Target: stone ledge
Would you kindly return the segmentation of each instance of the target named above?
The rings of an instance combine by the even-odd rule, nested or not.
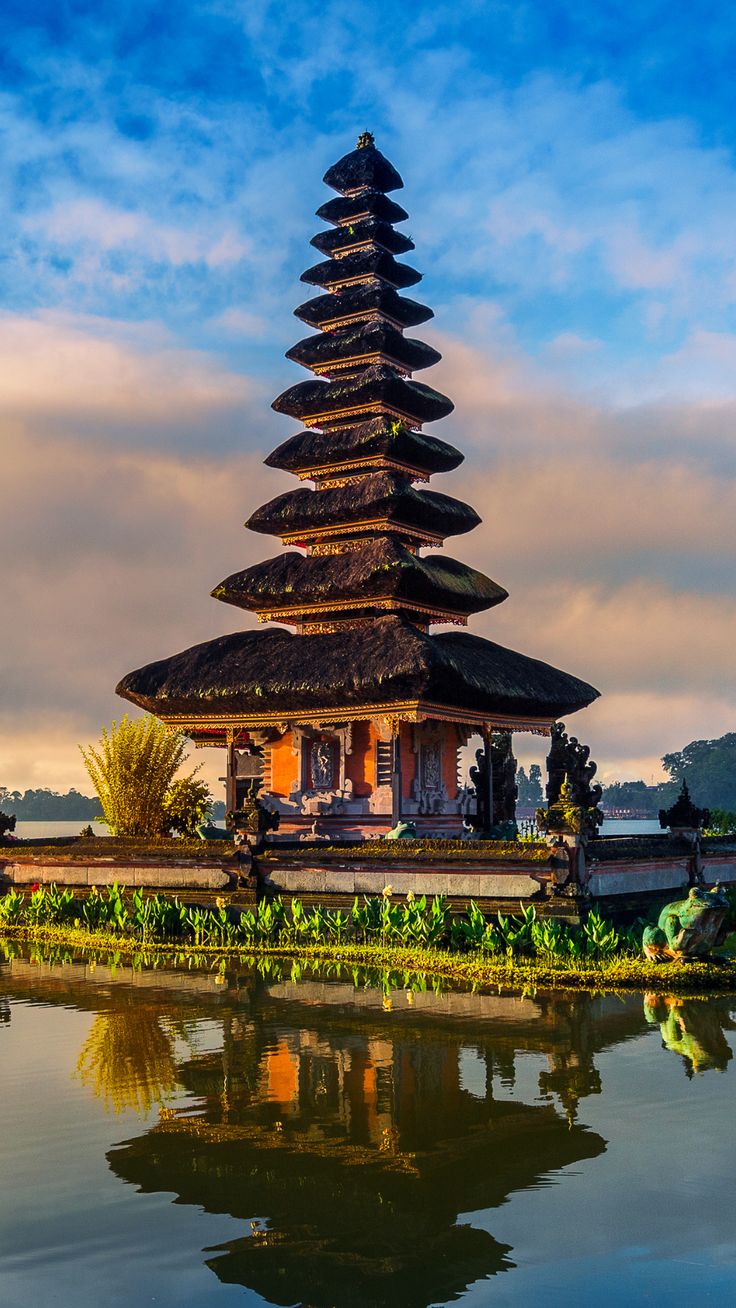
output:
[[[231,882],[231,875],[221,867],[210,864],[173,865],[169,864],[118,864],[110,863],[89,865],[73,863],[8,862],[0,871],[0,881],[18,886],[27,886],[37,882],[43,885],[55,884],[71,887],[108,886],[116,883],[120,886],[163,889],[219,890],[227,888]]]
[[[592,872],[585,888],[593,898],[636,893],[680,889],[688,884],[689,873],[687,864],[675,864],[665,867],[655,865],[643,866],[637,869],[611,869],[604,873]]]
[[[525,872],[431,870],[419,868],[368,868],[364,866],[332,868],[267,864],[261,866],[270,890],[292,893],[338,893],[379,896],[388,885],[396,896],[404,896],[410,891],[417,895],[448,895],[482,899],[523,899],[538,895],[542,882]]]

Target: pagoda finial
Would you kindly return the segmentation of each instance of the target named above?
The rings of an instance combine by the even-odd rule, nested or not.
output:
[[[361,149],[374,146],[375,144],[375,139],[374,134],[368,131],[364,131],[358,136],[356,148]]]

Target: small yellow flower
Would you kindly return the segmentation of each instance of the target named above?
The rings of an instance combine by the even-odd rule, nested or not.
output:
[[[388,1012],[392,1011],[392,1000],[390,995],[384,995],[382,1001],[382,1006],[384,1011]]]
[[[391,897],[393,893],[393,889],[391,885],[384,886],[382,893],[383,897],[386,899]]]
[[[218,896],[220,897],[216,897],[215,903],[217,907],[221,909],[225,907],[227,902],[224,897]]]
[[[406,896],[406,901],[410,904],[414,902],[415,896],[413,891],[409,890]]]

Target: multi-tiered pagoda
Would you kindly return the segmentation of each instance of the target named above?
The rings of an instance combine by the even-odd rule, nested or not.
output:
[[[329,226],[311,240],[323,259],[301,277],[321,291],[294,311],[314,331],[287,353],[315,376],[286,390],[272,406],[303,424],[265,462],[314,485],[287,491],[256,511],[246,525],[252,530],[280,538],[287,551],[227,578],[212,594],[279,626],[222,636],[131,673],[118,685],[118,693],[204,744],[228,746],[228,803],[236,806],[254,770],[254,754],[262,760],[262,796],[281,814],[281,835],[305,832],[318,820],[324,833],[376,835],[407,817],[427,832],[455,834],[475,801],[457,775],[459,751],[473,733],[483,734],[489,759],[494,731],[548,732],[553,721],[590,703],[598,692],[575,677],[480,637],[452,630],[429,634],[433,624],[465,626],[470,615],[502,603],[508,592],[484,574],[435,550],[481,521],[473,508],[455,498],[424,487],[433,475],[456,469],[464,457],[456,448],[423,429],[452,412],[453,402],[413,376],[440,360],[438,352],[406,332],[433,317],[431,309],[401,293],[421,280],[418,272],[396,258],[413,249],[413,241],[395,228],[409,216],[388,194],[402,187],[402,179],[367,134],[323,178],[338,194],[316,212]]]

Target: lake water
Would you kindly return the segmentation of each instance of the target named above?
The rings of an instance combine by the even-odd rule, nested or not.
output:
[[[222,972],[159,964],[156,970],[19,955],[0,949],[0,1099],[3,1122],[0,1162],[0,1302],[4,1308],[118,1308],[123,1305],[208,1306],[300,1305],[311,1308],[423,1308],[444,1304],[550,1306],[726,1303],[736,1295],[734,1087],[734,996],[683,1002],[665,996],[509,995],[409,990],[395,978],[291,972],[291,964],[240,964]]]

